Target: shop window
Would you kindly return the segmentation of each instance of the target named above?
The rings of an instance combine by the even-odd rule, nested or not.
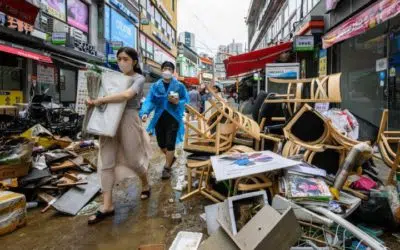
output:
[[[368,121],[377,126],[379,125],[382,109],[386,106],[384,88],[386,81],[386,75],[382,76],[380,72],[376,72],[376,61],[386,57],[387,53],[387,38],[385,32],[388,23],[384,23],[369,31],[363,34],[345,41],[339,45],[340,49],[339,56],[339,72],[342,72],[341,82],[342,104],[344,108],[348,108],[352,112],[363,119]],[[384,86],[380,86],[382,82]],[[381,76],[383,79],[381,83]]]
[[[308,5],[306,6],[308,6],[306,14],[307,12],[307,14],[312,10],[313,6],[313,0],[308,0]]]
[[[155,23],[155,13],[154,9],[155,9],[153,5],[150,3],[150,5],[148,7],[148,11],[150,14],[150,19],[153,24]]]
[[[289,15],[289,9],[288,4],[284,9],[282,13],[283,17],[283,23],[286,23],[287,19],[288,21]]]
[[[300,1],[301,3],[301,0],[289,0],[288,3],[288,7],[289,7],[288,11],[289,13],[289,17],[295,13],[297,8],[297,1]]]
[[[155,13],[156,27],[159,28],[161,27],[161,15],[159,11],[155,8]]]

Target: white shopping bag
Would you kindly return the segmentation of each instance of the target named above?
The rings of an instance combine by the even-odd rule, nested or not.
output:
[[[89,120],[87,128],[87,132],[91,134],[105,136],[114,137],[118,128],[120,121],[126,106],[126,102],[121,103],[110,103],[103,106],[96,107],[93,112]],[[99,97],[107,96],[125,91],[127,89],[131,86],[133,80],[129,77],[117,72],[102,72],[102,84],[99,93]]]

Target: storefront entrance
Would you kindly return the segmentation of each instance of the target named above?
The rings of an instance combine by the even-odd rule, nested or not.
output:
[[[389,51],[388,80],[388,86],[387,91],[385,91],[388,100],[389,116],[389,127],[393,129],[400,129],[400,16],[399,16],[391,20],[390,32],[389,35],[390,47]]]

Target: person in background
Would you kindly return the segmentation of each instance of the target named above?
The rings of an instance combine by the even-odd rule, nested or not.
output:
[[[149,124],[147,131],[152,134],[155,133],[159,147],[166,157],[166,162],[161,177],[163,180],[171,178],[171,168],[175,161],[174,153],[176,144],[183,142],[184,128],[183,116],[185,111],[185,104],[189,102],[189,97],[185,86],[174,78],[173,74],[175,70],[175,65],[171,62],[167,61],[162,64],[162,78],[152,85],[139,114],[143,122],[146,122],[149,115],[154,110],[154,115]]]
[[[192,85],[190,92],[189,91],[190,106],[197,110],[196,111],[200,112],[201,108],[201,97],[199,92],[196,87],[193,87]]]
[[[101,221],[107,217],[114,215],[114,209],[112,199],[112,190],[118,176],[119,177],[127,177],[134,173],[140,177],[142,184],[141,200],[150,198],[150,188],[147,173],[147,169],[151,152],[150,138],[143,127],[139,118],[138,113],[140,105],[140,101],[143,95],[143,90],[145,79],[138,63],[138,54],[133,48],[123,47],[118,50],[117,55],[118,65],[123,74],[131,78],[132,85],[126,90],[122,92],[93,100],[87,100],[87,106],[99,106],[110,103],[121,103],[126,102],[125,110],[121,119],[119,125],[116,135],[113,137],[100,136],[100,145],[99,156],[100,164],[99,169],[103,198],[103,206],[93,215],[89,217],[88,224],[94,224]]]

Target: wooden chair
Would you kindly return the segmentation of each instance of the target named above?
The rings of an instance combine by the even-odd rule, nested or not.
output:
[[[284,79],[268,78],[268,81],[272,83],[285,84],[287,85],[287,94],[280,99],[270,100],[265,100],[265,102],[270,103],[283,103],[294,104],[292,105],[288,105],[289,110],[291,114],[295,113],[302,105],[304,103],[321,103],[325,102],[332,103],[340,103],[342,99],[341,100],[340,86],[340,82],[341,72],[336,74],[328,75],[328,76],[305,79]],[[305,88],[306,83],[307,84],[309,88]]]
[[[210,184],[210,180],[212,173],[212,167],[210,159],[204,160],[191,160],[189,159],[187,163],[187,169],[188,189],[188,193],[181,197],[180,201],[186,200],[198,194],[202,195],[216,203],[220,202],[226,199],[226,197],[217,192],[218,191],[213,190]],[[252,152],[253,149],[243,146],[234,146],[226,153],[239,153]],[[199,175],[199,180],[198,187],[194,190],[192,190],[193,182],[193,174]]]
[[[397,156],[398,155],[394,151],[398,145],[400,141],[400,131],[389,131],[388,128],[388,124],[389,112],[386,108],[383,112],[380,124],[380,126],[376,143],[378,145],[382,159],[385,163],[387,166],[391,167],[395,164]],[[398,167],[400,167],[399,163],[398,165],[397,163]]]
[[[239,192],[250,192],[259,190],[268,189],[270,193],[270,194],[272,198],[274,194],[273,187],[273,182],[264,174],[257,174],[259,175],[255,175],[247,177],[242,177],[235,180],[235,184],[234,188],[233,195],[235,195]]]
[[[205,113],[201,114],[189,105],[185,105],[188,112],[185,119],[186,131],[185,129],[184,148],[185,150],[191,152],[205,152],[213,154],[218,154],[231,148],[233,140],[236,130],[236,126],[232,123],[223,115],[217,111],[213,112],[207,119]],[[233,116],[230,109],[225,110],[227,117]],[[192,116],[196,117],[194,122],[189,119]],[[222,105],[221,109],[226,109],[226,107]],[[196,125],[192,124],[195,122]]]

